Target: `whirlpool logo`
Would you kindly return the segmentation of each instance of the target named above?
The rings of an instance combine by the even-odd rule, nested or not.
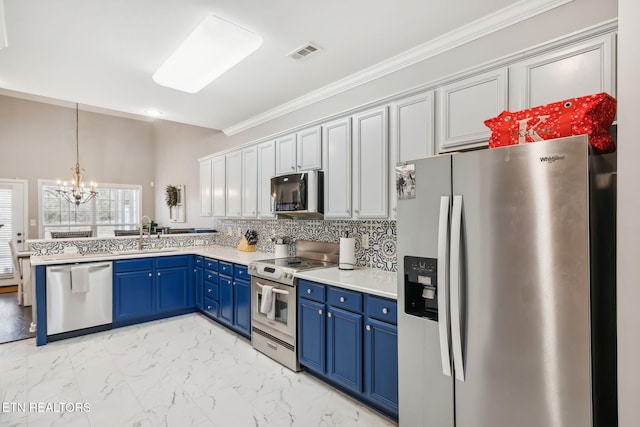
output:
[[[550,164],[560,160],[565,160],[566,156],[567,155],[553,155],[551,156],[546,156],[540,157],[540,161],[544,163],[548,163]]]

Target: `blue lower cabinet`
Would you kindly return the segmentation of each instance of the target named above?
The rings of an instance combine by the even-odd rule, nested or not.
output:
[[[343,310],[332,306],[328,306],[327,321],[327,375],[347,388],[359,393],[363,392],[363,315]]]
[[[193,279],[194,285],[194,300],[196,308],[200,310],[204,310],[204,257],[195,255],[193,258],[193,271],[194,275]]]
[[[113,293],[114,301],[114,323],[121,321],[127,321],[144,318],[155,313],[155,282],[153,277],[152,270],[143,270],[141,271],[132,271],[115,273]]]
[[[325,304],[316,302],[305,298],[300,298],[298,305],[298,337],[297,341],[299,362],[308,368],[322,374],[325,372],[326,364],[326,334],[325,311]]]
[[[204,258],[204,307],[203,312],[221,322],[226,326],[248,338],[251,334],[251,290],[250,277],[247,272],[247,266],[214,259]]]
[[[365,318],[364,349],[365,358],[364,363],[365,385],[365,393],[368,398],[393,414],[398,414],[398,353],[397,326],[369,318]]]
[[[397,333],[397,302],[389,299],[304,280],[299,281],[298,316],[298,357],[300,364],[330,384],[396,419],[398,415],[398,374]]]
[[[190,271],[190,259],[188,255],[122,260],[113,261],[113,293],[114,297],[113,310],[113,327],[123,326],[140,322],[162,318],[171,315],[186,313],[194,310],[194,288]]]
[[[183,267],[169,268],[157,269],[156,273],[157,285],[157,311],[160,313],[171,312],[177,310],[186,309],[194,305],[192,295],[192,287],[189,282],[187,268]]]
[[[219,320],[232,327],[234,318],[233,315],[234,311],[233,306],[233,293],[233,278],[229,276],[221,275],[219,277]]]
[[[234,294],[234,325],[238,331],[250,337],[251,331],[251,286],[249,281],[235,278],[233,290]]]

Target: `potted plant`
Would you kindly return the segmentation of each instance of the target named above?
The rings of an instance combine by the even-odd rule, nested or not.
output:
[[[178,205],[179,201],[179,192],[177,187],[172,185],[167,185],[165,191],[165,198],[167,206],[171,209],[172,208]]]

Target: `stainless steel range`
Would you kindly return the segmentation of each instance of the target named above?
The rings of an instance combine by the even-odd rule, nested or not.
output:
[[[294,275],[298,272],[338,266],[339,257],[339,244],[331,243],[304,241],[296,241],[296,257],[259,260],[250,264],[249,271],[252,277],[251,283],[252,325],[252,343],[254,348],[281,363],[293,371],[301,370],[297,360],[297,279]],[[263,298],[264,294],[271,304],[263,304]]]

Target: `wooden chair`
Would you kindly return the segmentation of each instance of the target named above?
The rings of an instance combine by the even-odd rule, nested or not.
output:
[[[13,239],[8,242],[14,266],[14,280],[16,280],[18,287],[17,298],[18,304],[22,305],[24,289],[23,275],[22,266],[18,259],[18,254]]]

